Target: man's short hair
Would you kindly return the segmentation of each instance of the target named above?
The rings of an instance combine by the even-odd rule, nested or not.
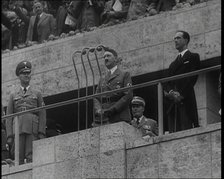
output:
[[[190,41],[190,36],[188,32],[181,30],[176,31],[179,32],[183,33],[183,38],[186,39],[187,39],[187,45]]]
[[[108,47],[104,47],[104,49],[105,53],[107,51],[112,53],[115,57],[116,59],[118,56],[117,52],[113,49]]]

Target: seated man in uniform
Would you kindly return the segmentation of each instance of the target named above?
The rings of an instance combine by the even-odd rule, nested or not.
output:
[[[158,135],[158,126],[156,121],[152,119],[148,118],[147,118],[143,115],[145,108],[145,103],[144,99],[138,96],[134,96],[131,103],[132,105],[132,109],[133,119],[131,122],[132,125],[141,131],[143,137],[148,136],[153,137]]]
[[[95,98],[94,101],[95,118],[93,122],[93,127],[99,126],[102,124],[108,124],[123,121],[130,123],[131,119],[131,116],[129,106],[130,103],[132,98],[132,90],[126,90],[128,91],[115,92],[111,94],[103,95],[105,96]],[[118,65],[119,61],[119,59],[116,51],[112,49],[108,48],[104,48],[105,52],[103,57],[105,61],[105,64],[108,70],[107,74],[103,77],[100,80],[96,90],[96,93],[107,92],[105,91],[110,91],[126,87],[132,85],[132,82],[131,77],[129,72],[125,72],[119,69]]]

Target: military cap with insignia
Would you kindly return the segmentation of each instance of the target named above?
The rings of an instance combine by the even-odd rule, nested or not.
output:
[[[145,100],[142,98],[138,96],[134,96],[131,102],[132,104],[141,105],[145,106]]]
[[[16,74],[18,77],[20,73],[23,72],[29,72],[27,73],[31,72],[32,65],[31,64],[29,61],[23,61],[19,63],[16,68]]]
[[[117,52],[113,49],[108,47],[104,47],[104,51],[107,52],[105,51],[110,52],[117,58],[118,56]]]

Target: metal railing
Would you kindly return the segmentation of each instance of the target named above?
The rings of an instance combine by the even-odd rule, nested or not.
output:
[[[2,119],[11,118],[9,117],[14,117],[15,123],[15,165],[19,165],[19,143],[18,116],[26,113],[35,112],[45,109],[49,109],[56,108],[62,106],[71,104],[78,103],[78,125],[81,123],[80,122],[79,107],[79,103],[82,101],[86,101],[97,97],[101,97],[105,95],[112,94],[112,93],[126,91],[131,89],[132,90],[145,87],[148,86],[157,85],[158,95],[158,117],[159,135],[163,135],[164,134],[163,125],[163,90],[162,83],[183,78],[201,74],[220,69],[222,65],[218,65],[207,68],[202,69],[195,71],[174,76],[168,77],[163,78],[151,81],[122,88],[100,93],[94,94],[94,90],[93,89],[93,94],[84,96],[85,97],[80,97],[80,78],[79,78],[77,69],[75,64],[75,60],[73,60],[73,62],[75,69],[78,82],[78,98],[73,99],[48,105],[16,113],[8,115],[2,116]],[[96,56],[97,65],[99,69],[99,73],[101,77],[102,73],[100,69],[98,58]],[[83,56],[82,51],[77,51],[73,54],[72,58],[75,59],[74,54],[79,53]],[[94,48],[92,48],[88,48],[88,50],[90,50]],[[96,52],[93,50],[90,52],[95,52],[96,55]],[[87,53],[88,55],[89,51],[87,51],[86,55]],[[90,66],[90,62],[89,60],[89,64]],[[93,84],[95,84],[94,80]],[[79,129],[79,125],[78,127],[78,131]],[[94,79],[95,80],[95,77],[93,77]],[[88,84],[87,81],[86,84]],[[99,47],[95,48],[96,49]],[[87,109],[86,112],[87,114]]]

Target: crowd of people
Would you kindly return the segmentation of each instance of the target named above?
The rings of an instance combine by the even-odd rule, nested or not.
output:
[[[161,11],[169,10],[186,6],[190,6],[196,3],[202,2],[205,0],[136,0],[82,0],[78,1],[64,0],[59,0],[55,1],[51,0],[46,1],[40,0],[26,1],[28,0],[3,0],[2,3],[2,52],[7,52],[10,50],[14,50],[30,46],[36,43],[42,43],[51,40],[55,40],[86,31],[94,30],[97,27],[103,27],[131,20],[134,20],[140,17],[155,15]]]

